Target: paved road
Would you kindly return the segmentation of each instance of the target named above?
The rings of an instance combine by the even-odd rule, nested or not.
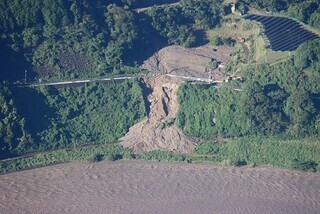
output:
[[[183,79],[188,80],[201,82],[212,83],[220,83],[225,82],[220,80],[215,80],[207,78],[192,77],[186,76],[175,75],[169,74],[165,74],[165,75],[170,77]]]
[[[224,81],[219,80],[214,80],[206,78],[191,77],[175,75],[170,74],[166,74],[166,76],[177,78],[188,80],[199,82],[214,83],[223,83]],[[224,85],[219,84],[221,85],[216,85],[213,87],[218,88],[228,88],[237,91],[242,91],[241,87],[240,86]]]
[[[144,12],[154,7],[159,8],[157,7],[170,6],[176,6],[180,4],[180,2],[174,2],[176,3],[162,4],[153,6],[141,8],[134,9],[133,11],[137,12],[138,13]]]
[[[109,81],[124,80],[131,79],[135,77],[125,76],[127,77],[113,77],[109,78],[93,79],[80,80],[66,81],[54,82],[44,83],[40,83],[30,84],[27,86],[47,86],[64,85],[68,85],[72,84],[85,83],[99,81]]]
[[[109,78],[93,79],[80,80],[66,81],[54,82],[44,83],[40,83],[30,84],[26,86],[56,86],[77,84],[82,83],[86,83],[98,81],[104,81],[108,82],[109,81],[126,80],[131,79],[136,77],[129,76],[125,76],[127,77],[113,77]],[[193,81],[197,82],[214,83],[222,83],[225,81],[218,80],[214,80],[207,78],[192,77],[175,75],[169,74],[165,74],[165,75],[170,77]],[[238,91],[242,91],[241,87],[237,86],[221,85],[216,85],[213,87],[218,88],[229,88]]]

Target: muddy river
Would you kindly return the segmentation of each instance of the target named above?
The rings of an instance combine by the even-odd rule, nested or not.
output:
[[[64,164],[0,175],[0,213],[128,213],[255,213],[319,213],[320,207],[320,173],[309,173],[270,168],[255,168],[243,167],[239,168],[227,167],[204,163],[200,164],[148,162],[142,161],[115,161],[117,162],[83,163],[76,163]]]

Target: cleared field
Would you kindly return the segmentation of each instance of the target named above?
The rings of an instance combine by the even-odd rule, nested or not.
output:
[[[247,39],[251,36],[253,36],[259,34],[260,30],[258,26],[252,23],[246,21],[240,20],[237,19],[241,18],[234,15],[229,18],[231,19],[224,22],[223,22],[221,27],[210,30],[207,31],[207,37],[210,38],[214,36],[229,37],[233,38],[242,37],[246,39]]]
[[[265,39],[267,47],[275,51],[293,51],[301,44],[305,42],[320,38],[318,35],[308,30],[298,22],[294,20],[284,17],[266,16],[260,15],[250,14],[244,17],[244,18],[249,20],[256,21],[262,24],[264,31]]]

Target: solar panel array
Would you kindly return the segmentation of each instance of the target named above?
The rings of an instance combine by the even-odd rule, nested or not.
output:
[[[294,20],[285,17],[265,16],[261,15],[249,14],[243,18],[249,20],[256,21],[262,24],[264,36],[266,41],[267,47],[275,51],[292,51],[296,49],[299,45],[305,42],[320,38],[318,35],[305,29],[300,23]]]

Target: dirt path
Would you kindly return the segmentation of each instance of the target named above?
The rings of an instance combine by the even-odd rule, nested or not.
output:
[[[248,46],[244,43],[246,42],[239,42],[243,48],[244,50],[244,60],[247,65],[249,61],[249,51]]]

